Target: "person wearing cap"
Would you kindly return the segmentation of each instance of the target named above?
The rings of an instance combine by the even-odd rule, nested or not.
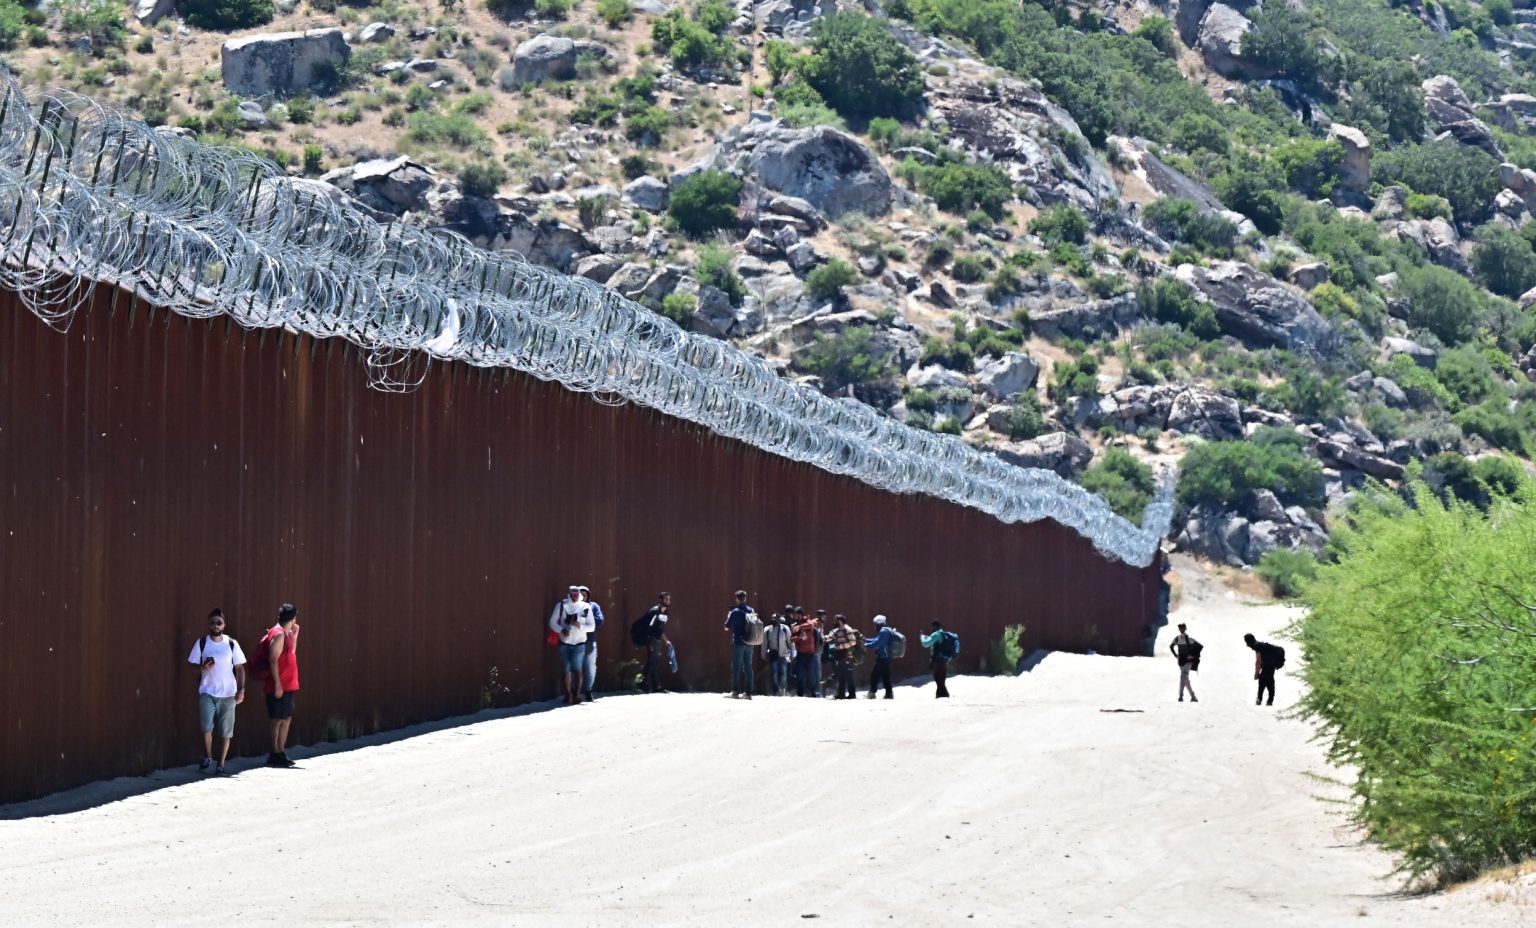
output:
[[[547,627],[558,636],[565,705],[574,705],[580,701],[587,636],[594,630],[591,606],[581,600],[581,587],[572,584],[568,589],[567,598],[556,604]]]
[[[594,629],[586,639],[583,663],[583,676],[581,696],[584,701],[592,702],[597,663],[597,635],[604,623],[604,616],[600,605],[592,601],[590,590],[587,586],[583,585],[578,588],[584,602],[591,607]]]
[[[770,685],[769,696],[783,696],[787,694],[787,675],[792,647],[790,628],[785,622],[782,614],[774,613],[764,631],[763,652],[770,674]]]
[[[669,592],[662,592],[658,598],[658,603],[641,616],[638,622],[644,630],[647,652],[643,673],[641,689],[645,692],[667,692],[660,687],[657,672],[657,666],[665,666],[669,663],[666,658],[669,642],[665,635],[671,599]]]
[[[836,692],[835,699],[856,699],[857,688],[854,676],[854,660],[855,648],[860,642],[860,634],[848,623],[846,615],[836,614],[835,619],[836,625],[830,636],[834,661],[834,675],[836,682]]]
[[[875,652],[876,658],[869,685],[868,698],[873,700],[882,681],[885,691],[884,698],[893,699],[893,691],[890,665],[889,646],[892,638],[886,615],[881,614],[874,617],[873,621],[878,630],[876,636],[866,639],[866,648],[871,649]]]
[[[246,657],[235,639],[225,634],[225,619],[221,609],[214,608],[207,618],[207,634],[195,642],[187,661],[198,667],[201,675],[199,690],[200,728],[202,736],[203,756],[199,769],[201,773],[226,774],[226,761],[233,735],[236,706],[243,702],[246,686]],[[216,726],[223,742],[215,769],[212,748]]]
[[[1170,643],[1170,649],[1178,662],[1180,678],[1178,701],[1183,702],[1186,688],[1193,703],[1198,701],[1190,681],[1189,673],[1198,668],[1198,643],[1187,632],[1186,623],[1179,623],[1177,627],[1179,632]]]
[[[751,699],[755,686],[752,647],[747,641],[748,616],[752,614],[752,608],[747,604],[748,594],[741,589],[735,593],[736,604],[728,614],[723,627],[731,632],[732,640],[731,663],[731,698],[738,698],[744,695],[746,699]]]
[[[821,697],[819,663],[820,634],[813,619],[808,617],[803,607],[796,607],[797,622],[791,630],[795,653],[797,695],[817,698]]]
[[[286,756],[285,750],[294,709],[295,696],[299,688],[299,677],[296,656],[300,631],[296,608],[291,602],[280,605],[277,624],[268,630],[259,647],[267,649],[267,665],[269,670],[264,679],[266,706],[269,717],[272,750],[267,761],[267,766],[289,768],[296,764]]]

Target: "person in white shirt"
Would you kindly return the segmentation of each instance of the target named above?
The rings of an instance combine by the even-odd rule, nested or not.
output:
[[[1190,680],[1190,671],[1198,669],[1199,658],[1201,647],[1187,632],[1186,623],[1179,623],[1177,627],[1179,631],[1170,644],[1170,649],[1177,659],[1180,672],[1180,677],[1178,701],[1183,702],[1186,689],[1192,702],[1198,702]]]
[[[195,642],[187,662],[198,667],[201,675],[199,691],[200,726],[203,742],[203,756],[198,770],[206,775],[213,766],[213,738],[216,727],[222,744],[214,774],[223,775],[227,773],[225,765],[234,730],[235,707],[243,702],[246,682],[245,657],[238,643],[224,633],[225,621],[222,611],[215,607],[208,616],[208,634]]]
[[[785,623],[784,616],[776,613],[772,617],[770,623],[764,630],[764,638],[761,647],[770,672],[770,695],[777,696],[787,695],[787,682],[789,663],[793,652],[790,627]]]
[[[591,605],[581,599],[581,588],[577,585],[571,585],[568,591],[568,597],[556,605],[548,623],[548,628],[558,636],[566,706],[580,702],[588,634],[596,630]]]

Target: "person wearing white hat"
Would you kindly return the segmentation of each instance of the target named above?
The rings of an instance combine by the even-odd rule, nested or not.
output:
[[[587,637],[595,628],[590,605],[581,599],[580,585],[570,585],[566,599],[556,604],[547,625],[559,647],[565,705],[576,705],[580,700]]]
[[[884,698],[889,699],[894,698],[890,665],[889,646],[892,638],[886,615],[875,615],[873,620],[878,629],[876,636],[866,639],[866,648],[873,649],[876,659],[869,686],[868,698],[873,700],[882,681],[885,689]]]

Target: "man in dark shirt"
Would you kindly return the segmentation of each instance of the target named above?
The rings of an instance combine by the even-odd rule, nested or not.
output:
[[[732,687],[731,698],[738,698],[744,695],[746,699],[751,699],[755,684],[752,657],[752,645],[747,642],[748,617],[753,611],[747,603],[748,594],[744,591],[739,590],[735,593],[736,605],[727,616],[724,627],[730,630],[732,638],[731,683]]]
[[[659,593],[658,603],[640,617],[645,627],[647,654],[643,674],[641,689],[646,692],[667,692],[659,686],[657,667],[669,665],[666,652],[669,643],[665,633],[670,603],[670,593]]]
[[[1255,668],[1254,677],[1258,682],[1258,690],[1255,704],[1273,705],[1275,693],[1275,675],[1277,668],[1274,653],[1276,649],[1272,644],[1257,641],[1252,633],[1244,634],[1245,644],[1255,652]],[[1266,690],[1268,694],[1268,699],[1265,703]]]

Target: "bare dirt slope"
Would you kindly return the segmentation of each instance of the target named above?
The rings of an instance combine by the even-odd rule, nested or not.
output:
[[[934,701],[931,688],[901,688],[895,701],[730,700],[714,694],[608,698],[593,706],[495,718],[353,750],[306,756],[297,771],[246,769],[227,781],[196,781],[184,771],[161,773],[155,790],[64,815],[38,812],[111,796],[121,782],[26,807],[1,810],[0,907],[5,925],[203,925],[238,915],[248,923],[308,925],[789,925],[815,914],[829,925],[903,925],[1454,926],[1527,924],[1536,893],[1529,881],[1479,885],[1448,896],[1398,897],[1386,855],[1362,845],[1318,797],[1341,793],[1311,777],[1331,774],[1304,724],[1254,706],[1244,630],[1268,637],[1291,618],[1284,608],[1246,606],[1207,579],[1189,578],[1179,612],[1208,646],[1198,705],[1176,703],[1173,661],[1053,655],[1020,679],[959,678],[951,701]],[[1298,684],[1286,675],[1280,701],[1292,703]]]

